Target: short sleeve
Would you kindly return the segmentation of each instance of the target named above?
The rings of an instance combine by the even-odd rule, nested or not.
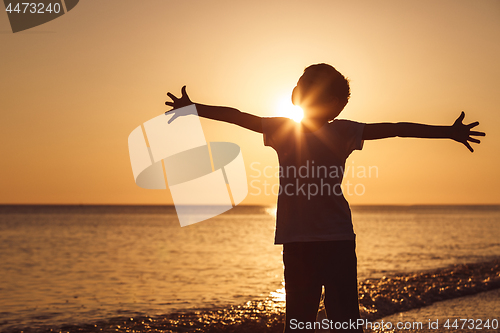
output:
[[[283,129],[284,126],[290,119],[283,117],[262,117],[262,125],[264,145],[269,146],[276,149],[279,142],[279,134]]]
[[[345,144],[344,149],[346,156],[349,156],[352,151],[357,150],[362,150],[364,141],[363,138],[363,132],[365,123],[361,123],[353,121],[347,120],[335,120],[334,123],[336,129],[341,136],[342,140]]]

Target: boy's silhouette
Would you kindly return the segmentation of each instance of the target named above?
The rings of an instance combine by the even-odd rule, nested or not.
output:
[[[483,132],[472,131],[479,123],[463,124],[464,111],[451,126],[436,126],[412,123],[380,123],[368,124],[336,119],[347,103],[350,95],[349,82],[335,68],[326,64],[315,64],[305,69],[292,93],[292,102],[304,110],[304,119],[298,124],[288,118],[278,117],[265,118],[241,112],[235,108],[197,104],[198,116],[231,123],[264,134],[264,145],[273,147],[277,152],[281,168],[280,181],[281,192],[278,197],[275,244],[283,244],[283,259],[285,268],[286,312],[285,332],[314,332],[314,329],[300,329],[315,321],[322,289],[325,285],[325,305],[329,321],[345,323],[355,322],[359,317],[355,244],[350,208],[341,191],[342,173],[330,173],[331,166],[343,171],[346,159],[354,149],[362,149],[363,141],[393,137],[436,138],[447,138],[462,143],[472,152],[469,142],[480,143],[474,136],[485,136]],[[183,86],[181,99],[168,92],[172,102],[164,103],[176,109],[193,104]],[[362,332],[361,328],[344,325],[346,331]],[[300,172],[300,167],[308,169],[308,173]],[[311,196],[310,189],[315,189],[316,194]]]

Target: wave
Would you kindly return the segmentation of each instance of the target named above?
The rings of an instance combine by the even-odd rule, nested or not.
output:
[[[435,302],[475,294],[481,292],[500,288],[500,258],[486,262],[457,265],[437,270],[405,274],[397,274],[375,279],[369,279],[359,282],[359,299],[362,318],[372,321],[396,313],[429,305]],[[27,333],[70,332],[150,332],[154,331],[171,332],[196,332],[219,333],[239,332],[244,333],[250,332],[279,333],[283,332],[285,304],[271,299],[249,301],[244,304],[213,309],[200,309],[196,311],[179,312],[158,316],[139,315],[132,317],[119,317],[84,325],[66,325],[57,327],[17,328],[5,331],[11,333],[23,332]]]

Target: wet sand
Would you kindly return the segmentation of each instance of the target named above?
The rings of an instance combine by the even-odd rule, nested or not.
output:
[[[369,279],[361,282],[359,292],[362,317],[372,322],[382,318],[399,321],[397,318],[416,318],[415,313],[422,319],[422,312],[408,312],[391,317],[387,316],[415,309],[432,309],[424,315],[433,320],[452,314],[452,309],[459,304],[464,304],[466,311],[474,308],[478,311],[474,316],[481,318],[493,317],[492,309],[498,309],[497,303],[491,303],[499,292],[480,293],[500,288],[500,258],[489,262],[459,265],[432,271],[408,274],[401,274],[374,279]],[[268,300],[253,301],[237,306],[230,306],[225,308],[182,313],[174,313],[157,317],[141,316],[130,318],[118,318],[82,325],[68,325],[60,327],[47,327],[35,329],[27,328],[13,330],[9,332],[170,332],[207,332],[212,333],[243,332],[259,332],[280,333],[283,329],[285,303]],[[462,296],[478,294],[473,298],[466,298]],[[431,329],[432,332],[449,331]],[[450,299],[454,301],[435,303]],[[472,318],[471,312],[465,312],[468,316]],[[484,309],[479,308],[477,304],[482,304]],[[456,316],[461,316],[457,309]],[[482,332],[493,331],[482,329]]]
[[[387,330],[373,330],[373,332],[396,332],[400,331],[411,332],[447,332],[451,331],[462,332],[496,332],[500,331],[500,289],[484,292],[474,295],[467,296],[445,301],[437,302],[429,306],[396,314],[383,318],[385,323],[389,322],[395,326],[399,323],[408,327],[416,327],[420,322],[425,329]],[[438,326],[438,329],[429,329],[430,321],[434,327]],[[445,325],[449,324],[449,330]]]
[[[368,319],[381,318],[397,312],[405,311],[430,305],[436,302],[460,297],[500,288],[500,259],[489,261],[490,262],[456,265],[443,269],[411,274],[404,274],[386,277],[374,280],[370,279],[361,282],[359,293],[362,316]]]

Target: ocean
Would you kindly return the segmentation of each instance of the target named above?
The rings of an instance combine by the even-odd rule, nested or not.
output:
[[[274,208],[242,205],[207,221],[181,228],[172,206],[0,206],[0,331],[10,331],[86,324],[118,317],[157,316],[171,313],[216,310],[260,300],[282,304],[284,297],[283,280],[282,247],[274,245]],[[410,274],[457,265],[490,261],[500,258],[500,206],[352,206],[354,230],[357,235],[358,275],[360,281],[399,274]]]

